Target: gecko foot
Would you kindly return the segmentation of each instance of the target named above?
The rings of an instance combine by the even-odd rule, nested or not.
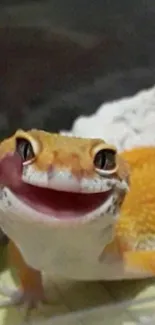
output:
[[[40,305],[44,304],[48,305],[50,304],[45,297],[43,293],[33,292],[35,291],[30,291],[26,292],[19,288],[20,289],[15,289],[15,290],[4,287],[0,287],[0,293],[9,299],[6,299],[1,301],[0,299],[0,308],[7,307],[11,306],[9,307],[19,306],[24,307],[26,311],[26,317],[28,317],[30,313],[33,309],[37,309],[39,306]]]

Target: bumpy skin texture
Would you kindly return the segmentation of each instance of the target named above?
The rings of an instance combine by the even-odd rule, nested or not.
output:
[[[28,292],[30,289],[29,283],[34,285],[34,293],[43,298],[43,289],[41,283],[40,270],[47,266],[52,267],[55,272],[60,271],[65,272],[68,276],[77,279],[115,279],[141,277],[145,277],[155,273],[154,262],[155,228],[154,216],[155,212],[155,184],[154,180],[155,170],[155,147],[148,148],[137,148],[121,154],[121,156],[117,156],[118,167],[117,172],[113,175],[114,181],[119,180],[129,181],[129,168],[131,173],[130,182],[130,191],[127,195],[121,209],[120,216],[117,221],[114,233],[112,231],[112,224],[115,225],[110,216],[113,210],[111,205],[109,212],[102,218],[96,218],[94,223],[89,221],[84,225],[81,221],[76,226],[70,223],[62,229],[63,222],[59,222],[56,226],[50,226],[40,227],[41,221],[31,221],[30,215],[19,216],[15,214],[11,214],[12,208],[2,221],[4,228],[14,242],[10,242],[11,248],[11,254],[18,270],[24,292]],[[96,147],[113,148],[98,139],[85,139],[65,137],[56,134],[52,135],[43,131],[33,130],[26,133],[22,131],[18,131],[18,135],[23,136],[32,141],[36,140],[40,147],[37,159],[32,163],[33,169],[37,173],[41,171],[46,173],[51,167],[61,171],[67,168],[72,176],[76,177],[80,181],[86,177],[89,181],[88,185],[91,185],[95,178],[95,185],[102,191],[102,182],[103,178],[97,178],[93,163],[94,151]],[[0,147],[0,152],[1,158],[15,150],[15,135],[13,137],[4,141]],[[49,251],[51,255],[45,256],[41,250],[45,243],[45,248],[50,247]],[[33,175],[31,168],[27,175],[26,180],[31,181],[37,180],[30,177]],[[105,219],[110,228],[111,236],[106,237],[109,231],[105,226]],[[63,237],[62,244],[65,248],[62,255],[59,243]],[[12,228],[12,220],[15,228],[19,229],[18,233]],[[108,243],[112,238],[112,234],[116,237],[109,245]],[[53,253],[59,246],[59,250],[54,257]],[[92,186],[88,186],[87,190],[92,190]],[[51,262],[47,264],[48,258],[51,258]],[[32,244],[34,247],[34,255],[32,252]],[[106,184],[110,180],[105,178]],[[61,260],[56,257],[60,254]],[[117,201],[123,197],[117,197]],[[96,191],[97,187],[93,189]]]
[[[130,191],[126,197],[122,206],[120,217],[117,222],[115,231],[116,241],[125,264],[125,268],[137,272],[148,272],[151,274],[155,275],[155,147],[150,147],[146,148],[137,148],[123,153],[122,157],[127,160],[131,168]]]
[[[39,130],[33,130],[26,132],[19,130],[12,137],[3,141],[0,146],[0,181],[1,185],[0,194],[0,225],[10,239],[10,255],[19,275],[21,284],[20,293],[16,297],[16,302],[27,301],[31,305],[35,305],[37,301],[45,301],[44,292],[41,279],[41,272],[43,271],[78,280],[91,280],[121,278],[123,273],[122,262],[118,261],[117,269],[114,274],[110,261],[101,263],[99,257],[103,249],[113,239],[113,227],[128,188],[129,176],[128,164],[117,153],[115,148],[100,139],[85,139],[62,136],[58,134],[52,134]],[[54,196],[59,205],[64,207],[63,196],[66,197],[63,191],[74,192],[82,194],[83,198],[76,197],[75,204],[70,211],[75,217],[67,220],[57,217],[51,213],[50,217],[41,212],[40,207],[39,211],[22,201],[23,195],[28,199],[28,193],[32,191],[31,202],[34,194],[34,188],[27,187],[29,183],[33,186],[35,185],[54,190],[50,195],[50,203]],[[94,158],[99,151],[107,149],[116,151],[116,168],[108,173],[106,169],[101,175],[94,166]],[[35,159],[20,168],[20,162],[14,156],[17,138],[24,138],[32,144],[35,154]],[[81,200],[87,203],[91,210],[78,210]],[[94,208],[93,201],[96,194],[101,196],[99,204]],[[48,196],[49,193],[41,191],[42,195]],[[17,164],[22,175],[18,173]],[[40,204],[43,199],[39,195]],[[86,198],[85,194],[93,195]],[[58,213],[62,211],[52,209]],[[57,200],[58,191],[60,196]],[[22,190],[22,198],[20,195]]]

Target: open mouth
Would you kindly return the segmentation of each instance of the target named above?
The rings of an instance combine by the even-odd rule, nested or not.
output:
[[[105,203],[112,194],[112,190],[107,191],[100,193],[77,193],[65,192],[52,189],[44,188],[24,183],[23,182],[19,189],[13,190],[14,194],[23,202],[28,206],[37,211],[43,214],[60,219],[63,218],[75,218],[82,217],[94,211]]]
[[[26,183],[21,180],[22,166],[21,159],[19,155],[14,154],[5,156],[0,162],[0,172],[1,184],[9,188],[14,195],[22,202],[34,210],[52,218],[63,219],[83,217],[86,215],[91,213],[107,203],[113,192],[113,189],[104,192],[98,193],[76,193],[68,192],[52,189],[41,187]],[[10,170],[12,171],[10,174]]]

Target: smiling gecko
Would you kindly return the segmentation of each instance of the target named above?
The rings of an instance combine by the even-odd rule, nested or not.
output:
[[[155,171],[155,147],[137,148],[118,155],[115,147],[107,144],[102,139],[87,139],[68,137],[57,134],[52,134],[39,130],[33,130],[26,132],[19,130],[11,137],[0,143],[0,226],[10,239],[9,249],[12,261],[18,272],[21,286],[15,293],[7,290],[3,291],[10,296],[9,304],[20,304],[25,303],[30,308],[36,306],[39,301],[46,301],[42,281],[42,272],[46,272],[66,278],[77,280],[106,280],[142,278],[155,275],[155,183],[154,179]],[[130,182],[130,192],[127,191]],[[0,306],[6,305],[3,301]]]
[[[38,301],[43,301],[45,297],[42,282],[42,271],[67,278],[78,280],[92,280],[122,278],[125,274],[121,263],[115,264],[115,273],[110,261],[100,262],[99,257],[104,248],[113,239],[113,226],[119,213],[121,205],[128,190],[129,172],[128,165],[117,153],[115,147],[107,144],[102,139],[86,139],[63,136],[59,134],[52,134],[39,130],[31,130],[27,132],[19,130],[13,136],[1,142],[0,147],[0,226],[10,239],[10,250],[12,259],[20,277],[21,287],[16,293],[12,292],[10,303],[27,303],[29,307],[35,306]],[[131,276],[127,273],[126,277]]]

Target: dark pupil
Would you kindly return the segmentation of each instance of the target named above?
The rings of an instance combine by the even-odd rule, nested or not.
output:
[[[16,140],[16,150],[19,154],[24,162],[25,161],[32,159],[34,156],[33,149],[31,143],[25,139],[21,139],[19,138],[17,139]]]
[[[115,152],[112,150],[107,150],[103,149],[105,150],[100,150],[96,155],[94,161],[95,167],[99,169],[108,170],[114,169],[116,165],[115,158]]]

